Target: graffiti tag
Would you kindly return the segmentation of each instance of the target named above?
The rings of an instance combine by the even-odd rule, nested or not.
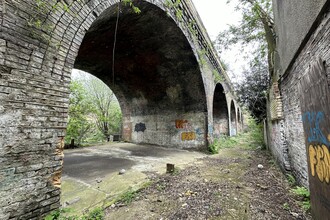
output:
[[[198,127],[195,131],[198,135],[202,135],[203,133],[203,131],[199,128]]]
[[[194,132],[183,132],[181,135],[181,139],[182,141],[186,141],[195,140],[196,138],[196,133]]]
[[[323,133],[320,128],[320,123],[323,121],[324,117],[324,113],[322,112],[306,112],[305,114],[304,112],[302,119],[308,130],[308,126],[310,130],[305,132],[308,134],[308,138],[307,139],[309,143],[314,142],[316,142],[324,144],[328,146],[330,145],[330,143],[327,139],[325,135]]]
[[[214,126],[210,125],[208,127],[208,132],[211,136],[213,133],[213,127]]]
[[[135,132],[140,132],[138,131],[144,132],[146,129],[146,127],[144,123],[139,123],[135,125]]]
[[[183,129],[184,128],[186,123],[188,123],[188,121],[186,120],[175,120],[175,127],[178,129]]]
[[[310,145],[308,150],[309,154],[309,160],[310,164],[311,174],[313,176],[317,175],[317,176],[321,182],[324,182],[329,183],[330,179],[330,156],[328,147],[324,145],[321,146],[319,145],[316,146]]]

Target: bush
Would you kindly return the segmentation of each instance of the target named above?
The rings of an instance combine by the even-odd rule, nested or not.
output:
[[[208,149],[211,154],[217,154],[219,152],[218,143],[218,139],[215,139],[213,143],[211,144],[210,144]]]

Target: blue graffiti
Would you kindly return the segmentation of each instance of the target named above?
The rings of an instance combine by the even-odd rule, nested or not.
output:
[[[199,128],[198,128],[195,130],[196,134],[201,135],[203,134],[203,131]]]
[[[214,126],[210,125],[208,127],[208,133],[212,135],[213,133],[213,127]]]
[[[328,146],[330,145],[330,143],[326,137],[323,133],[320,128],[320,124],[324,119],[324,113],[322,112],[307,112],[303,114],[302,119],[305,126],[306,132],[307,134],[308,132],[308,137],[307,139],[309,143],[314,142],[318,142],[324,144]],[[309,127],[309,132],[308,130]]]

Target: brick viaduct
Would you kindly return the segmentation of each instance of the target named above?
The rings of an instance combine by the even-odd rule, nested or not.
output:
[[[1,22],[0,44],[0,219],[36,219],[59,207],[60,184],[63,156],[63,141],[68,113],[69,87],[71,71],[75,68],[89,72],[104,81],[114,92],[118,98],[123,112],[123,137],[128,142],[155,144],[181,148],[205,148],[213,139],[221,134],[234,135],[242,129],[242,112],[235,98],[231,84],[215,52],[196,11],[190,0],[182,1],[179,5],[175,2],[156,0],[136,1],[136,6],[141,10],[140,14],[133,13],[131,8],[120,4],[115,53],[113,49],[119,0],[97,0],[65,1],[69,7],[52,8],[56,1],[50,1],[22,0],[2,0],[0,6]]]

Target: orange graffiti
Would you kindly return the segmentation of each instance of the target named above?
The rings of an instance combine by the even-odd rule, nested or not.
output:
[[[313,176],[317,175],[320,181],[323,182],[329,183],[330,181],[330,156],[328,147],[324,145],[321,146],[319,145],[316,146],[310,145],[308,150],[309,154],[309,160],[311,172],[312,176]]]
[[[183,132],[181,135],[181,139],[182,141],[186,141],[195,140],[196,139],[196,135],[195,132]]]
[[[179,128],[182,129],[184,128],[184,125],[189,121],[185,120],[176,120],[175,123],[176,128],[179,129]]]

